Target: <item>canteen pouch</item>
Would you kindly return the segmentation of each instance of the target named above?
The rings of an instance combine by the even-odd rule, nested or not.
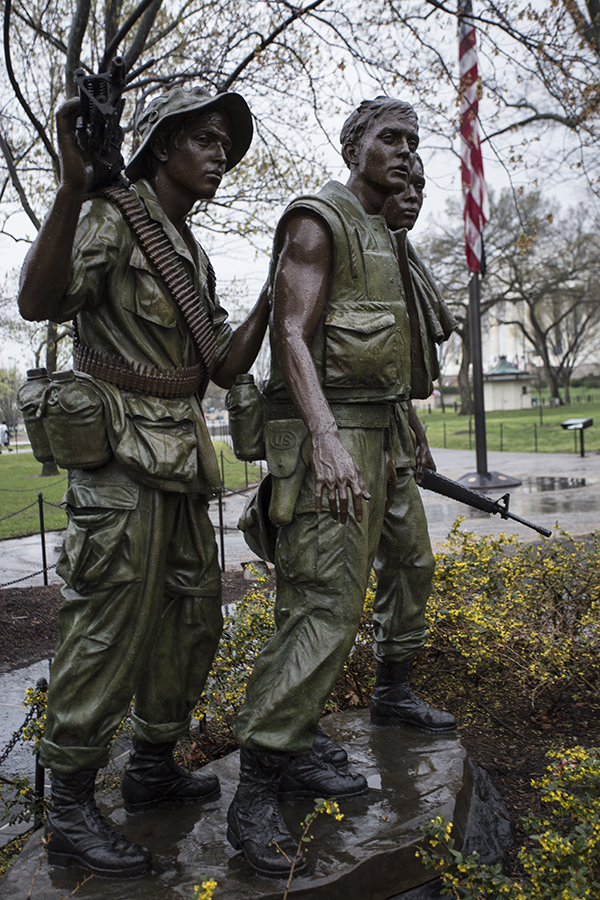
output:
[[[40,407],[45,429],[56,465],[65,468],[88,469],[99,467],[107,463],[112,457],[106,426],[104,404],[100,395],[90,380],[71,371],[55,372],[52,382],[46,389]]]
[[[272,490],[268,513],[269,518],[276,527],[292,522],[295,507],[306,470],[310,460],[310,440],[306,427],[300,418],[269,420],[265,426],[265,446],[268,469],[272,477]]]
[[[22,414],[34,457],[39,462],[44,463],[55,462],[46,432],[40,408],[46,391],[51,382],[45,367],[27,370],[27,380],[20,388],[17,395],[17,405]]]
[[[252,374],[237,375],[236,382],[227,394],[226,405],[229,415],[229,430],[232,440],[234,452],[237,458],[246,461],[265,459],[264,419],[264,398],[255,383]]]

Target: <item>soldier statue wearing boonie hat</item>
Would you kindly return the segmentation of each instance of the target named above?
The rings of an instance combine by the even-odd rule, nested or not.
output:
[[[220,573],[213,528],[208,515],[208,497],[221,488],[218,464],[199,404],[209,378],[226,388],[253,364],[267,325],[268,307],[264,291],[245,323],[233,333],[216,292],[213,268],[186,222],[195,202],[212,199],[224,174],[241,160],[252,142],[252,117],[244,98],[232,92],[213,96],[200,87],[170,90],[151,102],[139,120],[140,143],[125,172],[133,184],[86,198],[92,162],[75,135],[80,101],[70,99],[57,113],[62,178],[53,206],[24,264],[19,301],[21,313],[27,320],[75,321],[74,371],[78,382],[92,388],[103,404],[110,457],[101,466],[72,468],[65,500],[69,524],[57,570],[65,581],[57,647],[50,680],[47,723],[41,746],[41,761],[52,772],[52,799],[46,829],[50,865],[83,865],[98,875],[121,877],[141,875],[150,870],[152,853],[110,828],[93,801],[96,771],[108,763],[110,742],[133,697],[134,744],[122,785],[125,809],[133,814],[167,803],[199,803],[217,795],[220,785],[213,774],[190,774],[173,761],[174,743],[189,730],[190,714],[202,692],[222,629]]]

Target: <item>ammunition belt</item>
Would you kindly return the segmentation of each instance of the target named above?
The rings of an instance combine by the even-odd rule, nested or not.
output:
[[[201,398],[204,394],[214,368],[217,352],[217,346],[212,324],[188,274],[181,260],[160,224],[151,218],[145,206],[130,190],[117,186],[104,189],[99,194],[117,205],[137,238],[144,252],[162,277],[184,317],[199,351],[203,371],[198,391]],[[209,292],[214,296],[215,282],[214,270],[207,258],[207,279]]]
[[[202,367],[200,363],[189,367],[160,369],[148,364],[133,363],[123,357],[99,351],[76,340],[74,344],[74,371],[89,375],[112,384],[121,389],[163,398],[174,398],[185,397],[198,393],[202,380]]]
[[[330,403],[329,406],[339,428],[371,428],[384,429],[390,427],[390,422],[394,414],[394,404],[390,402],[365,404],[355,403]],[[301,418],[293,403],[282,402],[266,403],[265,410],[265,420],[292,418]]]

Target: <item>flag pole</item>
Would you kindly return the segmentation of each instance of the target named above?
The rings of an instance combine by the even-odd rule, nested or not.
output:
[[[477,474],[487,481],[491,478],[488,469],[483,379],[480,303],[480,287],[479,272],[473,272],[471,278],[469,286],[469,322],[472,368],[473,386],[473,397],[475,432],[476,460]]]
[[[476,448],[476,472],[463,475],[458,481],[474,489],[496,488],[520,485],[520,481],[496,472],[488,472],[484,396],[481,327],[480,278],[485,272],[484,248],[482,232],[489,215],[481,149],[479,117],[479,80],[476,33],[472,15],[472,0],[458,0],[459,24],[460,101],[461,107],[460,129],[461,139],[461,175],[464,200],[465,250],[468,267],[471,272],[469,287],[469,326],[473,380],[473,396]]]

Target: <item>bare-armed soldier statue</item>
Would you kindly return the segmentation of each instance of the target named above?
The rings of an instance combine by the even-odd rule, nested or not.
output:
[[[111,458],[98,468],[73,468],[65,500],[70,521],[57,570],[65,580],[57,649],[51,672],[46,730],[41,746],[41,761],[52,773],[52,801],[46,828],[49,862],[56,865],[81,864],[100,875],[133,876],[149,871],[152,854],[111,829],[94,804],[95,772],[108,762],[108,745],[133,696],[134,746],[122,784],[125,809],[135,813],[166,802],[195,803],[217,795],[220,786],[213,775],[188,773],[173,761],[174,742],[188,731],[190,715],[202,691],[222,629],[220,575],[213,529],[208,516],[208,496],[220,489],[219,470],[199,402],[209,378],[226,388],[252,365],[266,328],[268,311],[265,293],[242,326],[232,333],[216,295],[213,269],[186,222],[195,203],[213,198],[224,175],[244,157],[252,139],[252,119],[245,101],[237,94],[210,95],[201,88],[171,90],[149,104],[139,123],[141,143],[126,171],[134,185],[85,201],[92,163],[75,136],[79,100],[68,101],[57,114],[62,179],[53,206],[24,264],[19,302],[22,315],[31,320],[76,321],[75,366],[78,383],[102,399]]]
[[[272,273],[272,373],[267,387],[265,443],[272,484],[269,516],[278,529],[275,560],[277,574],[276,633],[258,658],[234,732],[241,746],[240,782],[228,815],[229,839],[260,873],[285,874],[296,847],[277,806],[277,791],[349,798],[368,789],[364,778],[343,769],[343,751],[318,736],[318,722],[326,700],[353,644],[362,612],[369,574],[380,540],[384,517],[394,497],[396,473],[395,452],[412,446],[407,415],[411,384],[412,331],[408,300],[384,214],[389,198],[407,189],[419,140],[416,113],[408,104],[384,97],[362,103],[346,122],[341,133],[342,154],[351,174],[346,185],[330,181],[317,195],[297,198],[286,210],[276,232]]]

